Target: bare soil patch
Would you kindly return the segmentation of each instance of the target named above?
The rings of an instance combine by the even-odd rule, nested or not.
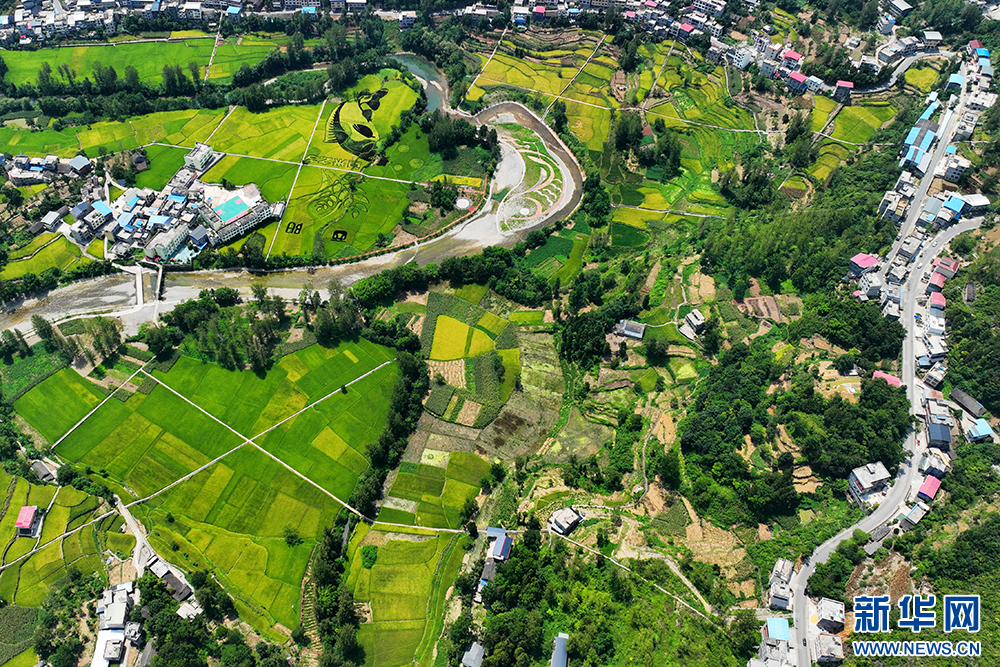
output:
[[[482,407],[482,405],[476,402],[467,400],[463,405],[456,419],[458,423],[468,426],[472,426],[475,422],[477,416]]]
[[[466,376],[465,359],[459,359],[448,361],[438,361],[430,360],[426,362],[428,367],[429,373],[432,379],[439,373],[443,376],[446,382],[450,385],[457,388],[463,389],[467,388],[466,381]]]

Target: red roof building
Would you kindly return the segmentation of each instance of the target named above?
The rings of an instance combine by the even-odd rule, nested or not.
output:
[[[789,78],[799,83],[805,84],[807,80],[806,76],[800,72],[794,72],[790,74]]]
[[[931,296],[930,300],[932,308],[938,308],[943,310],[947,306],[946,298],[943,294],[939,292],[934,292]]]
[[[783,59],[797,62],[801,61],[802,55],[792,50],[787,50],[783,55]]]
[[[932,275],[929,281],[928,288],[929,291],[940,291],[943,287],[946,280],[946,277],[942,274],[936,271]]]
[[[34,528],[37,518],[38,509],[37,506],[25,506],[20,509],[15,525],[17,536],[32,536],[34,532]]]
[[[887,382],[890,386],[897,387],[897,388],[901,386],[901,379],[895,376],[876,370],[873,374],[873,379],[881,379]]]
[[[694,26],[688,23],[683,23],[680,27],[680,31],[689,34],[695,30]]]
[[[934,260],[933,266],[935,267],[936,271],[942,274],[947,278],[953,278],[959,269],[959,261],[953,258],[943,257]]]
[[[837,88],[841,88],[854,89],[854,83],[849,81],[838,80],[836,86]]]
[[[918,497],[926,501],[930,501],[934,499],[941,485],[941,480],[929,474],[918,491]]]
[[[878,258],[872,255],[864,253],[858,253],[850,259],[850,269],[852,273],[860,274],[870,270],[876,266],[878,262]]]

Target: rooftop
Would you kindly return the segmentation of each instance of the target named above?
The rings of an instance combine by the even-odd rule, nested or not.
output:
[[[866,269],[874,267],[877,264],[878,258],[872,255],[864,253],[859,253],[851,258],[850,262],[862,268]]]
[[[901,387],[901,379],[895,376],[876,370],[873,374],[873,379],[881,379],[886,381],[890,386],[897,387]]]
[[[774,639],[790,642],[791,640],[788,620],[783,618],[767,618],[765,626],[767,637]]]
[[[940,488],[941,480],[936,477],[928,475],[926,478],[918,493],[928,498],[933,499]]]
[[[15,526],[17,528],[29,528],[33,525],[37,512],[37,506],[24,506],[19,511]]]

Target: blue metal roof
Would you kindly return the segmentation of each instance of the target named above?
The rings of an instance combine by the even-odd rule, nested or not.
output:
[[[138,195],[134,195],[131,199],[129,199],[126,205],[126,208],[131,209],[135,207],[135,206],[138,202]]]
[[[990,64],[986,64],[981,67],[981,74],[985,76],[994,77],[994,67]]]
[[[989,58],[990,54],[989,50],[985,48],[981,47],[976,49],[976,53],[977,57],[982,57]]]
[[[923,137],[918,145],[921,151],[928,152],[936,137],[935,133],[928,131]]]
[[[932,423],[927,426],[929,438],[931,442],[938,442],[951,443],[952,439],[950,429],[945,425],[936,423]]]
[[[954,145],[950,145],[945,148],[945,153],[949,155],[952,155],[956,154],[957,149]]]
[[[912,127],[904,141],[904,146],[909,146],[913,145],[916,140],[918,133],[919,135],[920,128]]]
[[[972,428],[969,430],[973,437],[980,438],[987,437],[993,434],[993,430],[985,418],[979,418],[975,420]]]
[[[950,75],[948,85],[956,85],[960,86],[964,85],[964,77],[957,73]]]
[[[168,200],[182,203],[186,201],[186,197],[181,194],[172,194],[168,196]]]
[[[240,13],[241,9],[240,7],[234,7],[232,6],[227,8],[227,14],[233,15],[238,14]]]
[[[119,226],[124,228],[131,229],[133,228],[132,223],[134,219],[134,214],[130,212],[126,212],[119,216],[117,222]]]
[[[930,118],[936,111],[939,107],[939,103],[936,101],[932,101],[921,115],[920,118],[925,120]]]
[[[171,218],[167,216],[159,215],[154,215],[149,218],[149,224],[151,225],[170,226]]]
[[[789,642],[791,641],[788,619],[778,618],[768,618],[766,621],[768,637]]]
[[[103,216],[108,217],[112,215],[113,213],[109,205],[103,201],[95,201],[93,204],[93,208],[101,213]]]
[[[956,213],[961,213],[966,203],[964,200],[954,196],[952,196],[944,203],[944,207]]]

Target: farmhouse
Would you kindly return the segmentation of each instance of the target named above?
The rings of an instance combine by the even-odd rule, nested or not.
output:
[[[967,439],[971,442],[978,442],[994,439],[994,432],[988,421],[983,418],[978,418],[966,425],[966,431]]]
[[[840,601],[830,599],[825,597],[820,599],[817,605],[817,612],[818,618],[817,625],[822,629],[832,633],[839,633],[844,629],[845,615],[845,604]]]
[[[700,333],[704,328],[706,321],[706,319],[703,314],[699,309],[695,308],[685,316],[685,321],[696,333]]]
[[[559,633],[554,640],[554,644],[550,662],[550,667],[567,667],[568,663],[567,646],[569,635],[565,633]]]
[[[967,393],[960,389],[955,388],[950,391],[950,399],[975,418],[981,417],[985,414],[986,410],[982,405]]]
[[[641,323],[636,322],[629,320],[622,320],[617,323],[614,330],[616,334],[625,337],[633,338],[639,340],[643,338],[646,325]]]
[[[864,508],[870,505],[874,505],[881,501],[883,492],[891,476],[880,461],[855,468],[849,475],[848,481],[849,490],[860,507]]]
[[[38,506],[24,506],[19,511],[15,525],[17,537],[34,537],[39,521]]]
[[[817,638],[815,646],[815,653],[818,664],[839,664],[844,658],[843,641],[841,637],[831,634],[821,633]]]
[[[560,509],[553,513],[549,520],[549,528],[560,535],[567,535],[576,527],[583,518],[583,516],[571,507],[566,507]]]
[[[897,388],[901,386],[901,379],[895,376],[894,376],[878,370],[874,371],[872,376],[873,380],[881,379],[888,383],[891,386]]]
[[[861,275],[877,268],[878,258],[872,255],[864,253],[858,253],[849,260],[849,270],[852,275]]]
[[[941,481],[939,478],[932,476],[927,476],[923,484],[918,491],[918,497],[926,502],[932,501],[935,497],[940,487]]]
[[[793,573],[793,564],[790,560],[782,558],[777,560],[772,569],[769,579],[769,606],[773,609],[789,609],[792,597],[792,592],[789,584]]]
[[[928,441],[928,445],[945,451],[950,450],[952,439],[950,430],[945,424],[932,423],[927,425]]]
[[[481,665],[485,656],[485,649],[479,642],[475,642],[463,655],[461,663],[462,667],[481,667]]]

